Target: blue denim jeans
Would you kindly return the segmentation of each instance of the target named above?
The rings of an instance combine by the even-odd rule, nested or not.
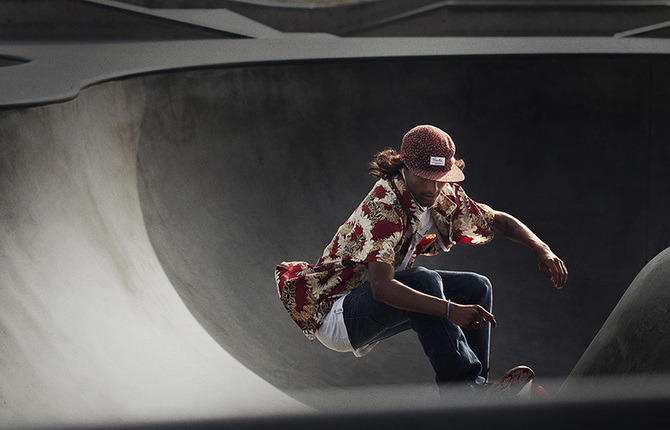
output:
[[[434,370],[436,383],[463,382],[481,384],[486,381],[489,368],[490,324],[480,330],[465,330],[450,322],[446,318],[402,310],[378,301],[373,298],[369,282],[347,294],[344,303],[344,319],[350,341],[354,349],[382,340],[406,330],[411,329],[415,331]],[[474,273],[431,270],[421,267],[396,272],[395,279],[416,290],[433,296],[451,300],[460,304],[478,304],[490,312],[492,308],[492,288],[488,278]]]

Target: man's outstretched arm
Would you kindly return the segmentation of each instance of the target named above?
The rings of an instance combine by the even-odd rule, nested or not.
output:
[[[567,281],[568,271],[563,261],[551,251],[550,247],[546,244],[526,226],[520,221],[514,217],[504,212],[499,211],[495,211],[494,226],[494,230],[500,233],[511,240],[522,244],[532,250],[536,255],[540,271],[550,278],[556,288],[561,289]]]
[[[464,305],[451,302],[448,305],[447,300],[422,293],[407,286],[394,278],[395,270],[390,264],[376,262],[368,262],[369,280],[373,296],[377,300],[397,308],[437,316],[446,317],[449,321],[465,329],[479,329],[484,327],[488,321],[495,328],[497,324],[494,316],[479,305]]]

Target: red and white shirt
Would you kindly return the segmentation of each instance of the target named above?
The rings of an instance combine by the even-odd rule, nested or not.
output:
[[[340,227],[321,257],[314,265],[302,261],[282,263],[276,267],[275,277],[280,298],[291,317],[310,340],[314,340],[317,332],[334,303],[348,292],[368,282],[367,262],[375,261],[393,265],[397,270],[412,267],[417,255],[434,255],[442,251],[448,251],[455,243],[483,244],[492,240],[494,211],[489,207],[471,200],[460,185],[453,183],[446,184],[430,212],[435,228],[420,238],[415,238],[421,225],[420,218],[421,210],[409,192],[401,176],[397,175],[392,178],[379,180],[363,201],[344,224]]]

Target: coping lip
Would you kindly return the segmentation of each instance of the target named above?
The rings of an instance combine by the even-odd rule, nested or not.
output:
[[[342,38],[316,34],[296,34],[289,37],[270,39],[245,39],[132,42],[28,42],[0,44],[0,58],[12,58],[24,61],[9,67],[0,67],[0,105],[2,109],[34,106],[67,101],[76,97],[83,88],[107,81],[146,74],[193,69],[268,64],[376,59],[403,59],[450,56],[531,55],[589,55],[610,54],[633,55],[670,55],[670,39],[593,37],[469,37]]]

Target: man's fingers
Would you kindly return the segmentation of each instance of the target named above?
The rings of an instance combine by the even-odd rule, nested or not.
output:
[[[565,265],[562,260],[558,259],[553,262],[552,274],[551,278],[554,284],[557,289],[562,289],[566,282],[568,273]]]
[[[540,265],[540,271],[552,281],[554,285],[557,289],[562,289],[566,282],[568,274],[567,269],[563,261],[557,257],[556,258],[544,261]]]
[[[559,283],[556,287],[560,289],[564,286],[567,281],[568,276],[568,272],[567,268],[562,260],[559,260],[560,265],[559,266],[560,272],[560,276]]]
[[[478,305],[474,306],[475,311],[472,316],[472,319],[469,325],[469,329],[480,329],[486,327],[487,323],[491,323],[492,327],[496,327],[497,323],[493,315]]]
[[[491,323],[492,327],[496,327],[497,323],[494,316],[479,305],[458,305],[458,310],[459,316],[451,315],[456,318],[451,320],[454,323],[465,329],[469,329],[474,330],[484,328],[489,323]]]
[[[488,322],[495,328],[497,326],[497,322],[495,319],[494,315],[484,309],[480,307],[478,307],[478,311],[480,315],[485,319],[482,323],[485,325],[487,321]]]

